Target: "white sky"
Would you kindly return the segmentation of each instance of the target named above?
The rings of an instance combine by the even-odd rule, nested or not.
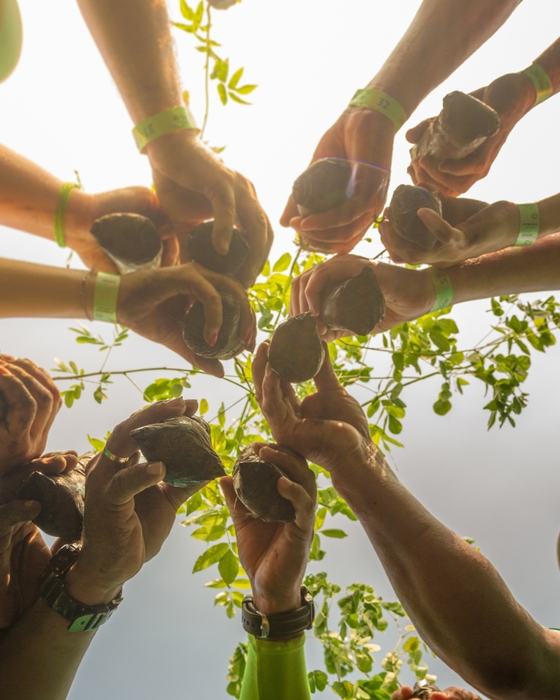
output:
[[[407,447],[393,456],[404,483],[451,528],[472,537],[498,568],[518,598],[543,625],[560,627],[560,579],[553,551],[560,518],[557,429],[559,412],[558,349],[536,357],[528,384],[530,407],[519,420],[519,428],[486,433],[483,392],[472,386],[444,419],[430,412],[438,390],[437,385],[420,386],[408,396],[409,409],[402,437]],[[258,82],[251,107],[214,103],[208,136],[215,145],[226,145],[225,161],[252,179],[273,222],[278,220],[293,180],[305,166],[319,137],[338,115],[357,87],[365,85],[404,31],[419,4],[418,0],[383,3],[378,0],[285,0],[280,3],[248,1],[216,16],[216,37],[234,68],[245,65],[247,82]],[[21,0],[25,34],[23,55],[17,71],[0,89],[0,132],[2,142],[64,179],[71,179],[76,168],[88,192],[135,184],[150,185],[147,161],[136,152],[130,132],[132,123],[72,1],[43,3]],[[226,662],[242,634],[238,617],[232,622],[212,606],[213,593],[201,585],[214,576],[213,570],[191,577],[192,564],[204,546],[177,525],[163,551],[125,590],[126,602],[94,641],[70,694],[71,700],[181,698],[225,698]],[[533,201],[558,191],[558,99],[552,99],[530,114],[510,137],[489,177],[472,189],[470,195],[487,200]],[[507,72],[523,69],[556,38],[560,8],[549,0],[525,0],[506,26],[420,107],[409,123],[438,112],[442,97],[452,89],[472,90]],[[0,320],[0,350],[30,357],[49,369],[57,356],[91,370],[99,365],[95,350],[77,347],[65,321]],[[63,409],[51,434],[50,449],[87,449],[86,434],[101,436],[142,404],[138,391],[124,381],[112,387],[110,401],[100,407],[88,397],[70,411]],[[330,541],[327,558],[312,570],[327,568],[337,582],[367,581],[386,597],[392,592],[364,534],[356,527],[346,541]],[[4,256],[63,266],[67,255],[51,243],[0,227],[0,253]],[[111,369],[147,366],[184,366],[170,352],[136,337],[111,357]],[[202,63],[186,34],[177,35],[178,54],[185,86],[191,91],[193,112],[202,116]],[[476,338],[485,334],[490,320],[484,302],[458,309],[458,324]],[[209,398],[212,416],[220,403],[234,395],[216,379],[199,380],[192,395]],[[391,178],[394,186],[406,181],[407,145],[399,133]],[[277,226],[273,258],[291,247],[292,233]],[[453,673],[434,661],[442,686],[460,682]],[[308,669],[319,668],[319,658],[310,647]],[[179,19],[178,0],[170,3],[172,18]],[[94,324],[95,331],[108,334],[108,326]],[[376,254],[380,246],[373,244],[363,252]]]

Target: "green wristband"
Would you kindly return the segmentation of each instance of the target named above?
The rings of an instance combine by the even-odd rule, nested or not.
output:
[[[198,129],[194,118],[189,109],[183,106],[179,106],[162,112],[142,121],[133,128],[132,132],[139,151],[143,152],[146,146],[155,139],[163,135],[180,130],[191,129]]]
[[[93,309],[93,320],[102,321],[112,323],[117,323],[117,307],[118,295],[121,278],[119,275],[111,274],[98,271],[95,283]]]
[[[518,205],[520,220],[519,233],[514,246],[527,246],[533,244],[537,239],[539,231],[540,219],[538,205],[534,203],[522,204]]]
[[[431,266],[430,271],[436,294],[436,296],[434,304],[430,311],[432,313],[451,306],[453,301],[453,289],[451,281],[447,273],[443,270]]]
[[[536,98],[533,106],[537,105],[549,98],[553,93],[553,87],[546,71],[538,64],[533,64],[521,72],[532,81],[536,91]]]
[[[369,88],[357,90],[348,106],[362,106],[384,114],[392,122],[395,128],[397,132],[407,120],[408,116],[404,109],[396,100],[381,90]]]
[[[53,230],[53,236],[56,243],[61,247],[65,247],[65,242],[64,221],[69,198],[71,191],[76,188],[81,189],[79,184],[66,182],[62,184],[58,194],[55,212]]]

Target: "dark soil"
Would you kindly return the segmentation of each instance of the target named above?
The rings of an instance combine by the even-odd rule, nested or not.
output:
[[[291,317],[277,327],[272,337],[268,354],[268,361],[272,369],[285,381],[292,383],[299,383],[313,378],[320,370],[324,357],[324,349],[318,333],[315,319],[311,311]]]
[[[162,245],[160,237],[153,223],[149,218],[135,214],[120,213],[105,216],[94,222],[91,232],[98,242],[101,248],[116,262],[129,266],[144,265],[154,260],[161,253]]]
[[[165,482],[177,487],[188,487],[226,475],[221,460],[212,448],[209,425],[199,417],[180,416],[133,430],[130,435],[138,445],[146,459],[151,462],[160,461],[164,463],[166,468]]]
[[[201,302],[195,302],[186,315],[183,328],[183,337],[188,347],[197,354],[203,357],[225,360],[230,359],[241,353],[245,348],[239,339],[240,307],[236,299],[227,293],[222,293],[223,322],[218,334],[218,338],[215,346],[210,346],[204,339],[203,333],[205,320],[204,308]]]
[[[361,272],[353,278],[327,291],[323,298],[321,317],[326,326],[333,330],[349,330],[358,335],[364,336],[369,334],[374,328],[385,317],[385,300],[374,271],[371,267],[365,266]]]
[[[408,185],[400,185],[394,192],[389,208],[389,220],[395,231],[405,239],[425,250],[432,250],[437,240],[417,215],[418,208],[429,208],[441,215],[442,211],[440,198],[437,194],[425,188]]]
[[[299,176],[294,183],[292,192],[301,216],[307,216],[311,214],[324,212],[337,207],[344,203],[347,198],[346,193],[352,170],[351,164],[347,160],[332,158],[317,161]]]
[[[246,237],[234,227],[229,250],[226,255],[218,254],[212,244],[212,233],[214,222],[208,221],[194,228],[187,237],[184,246],[185,252],[189,259],[194,261],[208,269],[234,278],[241,269],[250,254],[250,247]]]

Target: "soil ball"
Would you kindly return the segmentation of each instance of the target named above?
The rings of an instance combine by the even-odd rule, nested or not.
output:
[[[137,428],[131,432],[131,437],[135,440],[146,459],[151,462],[162,461],[166,468],[165,482],[177,487],[186,487],[202,483],[226,475],[220,458],[212,448],[209,425],[200,417],[179,416],[157,423]]]
[[[324,358],[324,349],[318,333],[315,318],[311,312],[306,312],[292,317],[278,326],[271,339],[268,355],[268,361],[272,369],[279,375],[282,380],[292,383],[298,383],[312,379],[320,371]]]
[[[218,334],[218,339],[214,346],[210,346],[205,340],[203,335],[205,320],[204,308],[201,302],[195,302],[186,315],[183,327],[183,337],[188,347],[197,354],[203,357],[225,360],[233,358],[245,349],[239,338],[239,328],[241,312],[239,303],[234,297],[226,293],[221,293],[223,321]]]
[[[299,176],[294,183],[292,193],[301,216],[307,216],[311,214],[324,212],[339,206],[347,200],[347,189],[352,171],[352,165],[346,160],[334,158],[329,158],[317,161]]]
[[[91,229],[91,233],[96,239],[101,247],[113,260],[122,274],[142,269],[150,269],[159,267],[161,262],[162,244],[160,237],[153,223],[149,218],[137,214],[119,213],[105,216],[95,221]]]
[[[189,258],[206,268],[215,272],[233,277],[240,271],[250,252],[250,247],[246,237],[234,227],[229,250],[226,255],[222,255],[215,250],[212,243],[212,233],[214,222],[208,221],[194,228],[187,237],[184,246],[185,252]]]
[[[277,489],[278,478],[285,475],[283,471],[271,462],[261,460],[251,447],[247,447],[240,455],[234,467],[232,475],[234,488],[238,498],[252,513],[263,521],[272,522],[291,522],[295,520],[295,511],[291,502],[280,495]]]
[[[441,202],[438,194],[422,187],[406,185],[400,185],[395,189],[389,208],[389,220],[394,229],[405,239],[425,250],[432,250],[437,240],[417,215],[418,208],[428,208],[434,210],[441,216],[442,212]]]
[[[347,281],[328,290],[324,296],[321,318],[328,328],[334,330],[349,330],[358,335],[364,336],[370,333],[374,328],[385,317],[385,300],[374,271],[370,266],[365,266],[359,274]]]

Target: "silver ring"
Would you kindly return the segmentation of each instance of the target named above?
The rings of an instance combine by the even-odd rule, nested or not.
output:
[[[129,457],[120,457],[116,455],[109,451],[107,447],[105,447],[102,454],[107,458],[112,461],[116,463],[123,464],[127,463],[129,459]]]

